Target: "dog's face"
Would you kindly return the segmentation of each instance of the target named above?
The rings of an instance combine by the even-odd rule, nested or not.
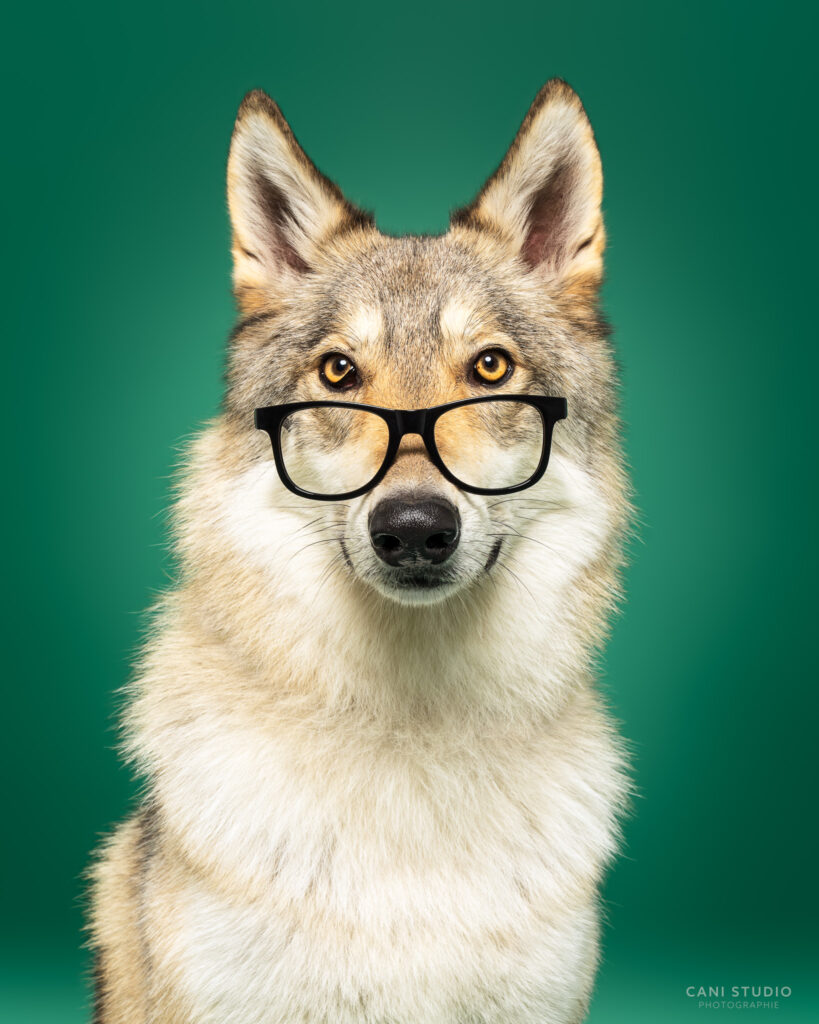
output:
[[[231,340],[226,410],[242,465],[236,499],[255,511],[252,525],[244,519],[245,542],[275,575],[286,561],[297,574],[300,555],[350,577],[390,599],[411,604],[433,604],[490,579],[511,579],[525,587],[528,574],[555,586],[596,558],[611,532],[620,488],[611,358],[596,307],[604,239],[599,156],[582,105],[565,83],[552,82],[540,92],[504,162],[471,206],[455,214],[450,231],[441,237],[384,237],[309,163],[272,100],[256,91],[242,105],[234,132],[229,167],[229,201],[233,228],[234,282],[242,318]],[[268,438],[253,428],[253,409],[290,401],[331,400],[412,411],[472,397],[505,394],[553,395],[567,398],[570,418],[556,426],[549,471],[536,486],[511,495],[476,495],[448,482],[430,460],[420,435],[407,435],[385,479],[363,496],[332,504],[301,498],[286,490],[277,477]],[[510,403],[478,406],[440,421],[435,438],[443,462],[477,487],[501,487],[527,476],[542,448],[541,420],[528,409]],[[282,433],[286,460],[307,490],[352,490],[377,472],[386,447],[386,425],[375,417],[325,410],[303,414]]]

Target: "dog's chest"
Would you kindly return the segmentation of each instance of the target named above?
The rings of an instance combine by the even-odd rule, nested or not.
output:
[[[491,764],[488,749],[439,762],[351,758],[303,774],[294,763],[256,774],[257,786],[239,793],[226,780],[210,793],[205,831],[211,836],[211,865],[222,865],[225,885],[205,874],[185,876],[174,889],[177,925],[170,956],[198,1024],[272,1024],[276,1022],[367,1024],[500,1024],[570,1020],[593,972],[596,935],[594,887],[605,851],[599,843],[606,800],[557,758],[523,748],[497,755]],[[243,764],[242,777],[255,778]]]
[[[478,1024],[540,1024],[570,1020],[592,974],[596,951],[596,921],[593,903],[553,910],[553,916],[532,910],[513,883],[488,873],[481,877],[376,877],[344,898],[344,911],[328,906],[319,888],[310,904],[299,907],[231,904],[192,884],[186,895],[182,983],[188,1000],[196,1007],[196,1024],[270,1024],[277,1021],[310,1024]]]

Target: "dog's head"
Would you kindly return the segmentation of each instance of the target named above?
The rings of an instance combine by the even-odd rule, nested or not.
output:
[[[277,577],[326,567],[327,577],[339,574],[375,595],[403,603],[431,604],[503,583],[521,591],[561,593],[569,579],[599,560],[619,530],[625,505],[617,441],[613,365],[597,303],[604,245],[600,158],[588,119],[575,92],[556,79],[540,90],[505,158],[471,205],[453,214],[450,230],[441,237],[386,237],[305,156],[276,105],[262,92],[249,93],[240,109],[232,140],[228,173],[228,194],[233,233],[234,282],[241,318],[230,342],[225,420],[240,473],[227,518],[235,538]],[[279,481],[268,437],[253,427],[254,409],[288,402],[334,400],[402,410],[424,409],[466,398],[507,394],[563,396],[570,415],[555,428],[548,471],[534,487],[504,496],[467,492],[442,476],[418,435],[405,435],[387,474],[371,491],[347,501],[319,502],[292,494]],[[443,422],[434,439],[446,464],[467,464],[472,484],[493,488],[499,465],[530,465],[541,442],[537,420],[511,415],[511,402]],[[306,417],[287,436],[288,456],[317,490],[325,479],[367,478],[377,469],[386,445],[383,421],[341,414]]]

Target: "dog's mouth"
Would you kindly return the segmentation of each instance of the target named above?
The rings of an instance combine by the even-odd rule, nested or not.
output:
[[[465,582],[462,575],[452,570],[442,571],[427,568],[407,567],[378,572],[372,581],[379,592],[402,604],[421,605],[436,604],[445,600]]]
[[[449,595],[476,578],[474,573],[465,572],[463,566],[448,563],[440,566],[415,564],[390,567],[381,565],[377,568],[370,566],[360,578],[381,593],[401,603],[418,604],[434,604],[447,599]],[[498,560],[502,546],[502,539],[498,539],[491,548],[477,575],[481,576],[490,572]],[[341,548],[347,568],[354,575],[359,575],[345,544],[341,541]]]
[[[413,570],[404,570],[392,574],[389,582],[398,590],[433,590],[457,582],[457,578],[450,573],[442,574]]]
[[[503,543],[503,538],[498,538],[492,548],[484,567],[484,571],[487,572],[494,566],[498,559]]]

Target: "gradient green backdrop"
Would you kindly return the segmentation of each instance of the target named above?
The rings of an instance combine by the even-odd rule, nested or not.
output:
[[[31,5],[6,11],[3,60],[4,398],[5,717],[2,1020],[73,1024],[86,1018],[79,877],[98,836],[126,812],[135,787],[114,753],[113,693],[126,679],[144,608],[167,580],[165,513],[178,443],[219,408],[224,341],[232,320],[223,178],[232,117],[245,90],[261,85],[277,99],[311,157],[391,233],[444,230],[449,209],[469,199],[498,162],[541,82],[558,74],[577,87],[595,125],[604,161],[610,242],[606,299],[622,361],[624,415],[642,522],[628,577],[628,601],[604,658],[604,684],[635,750],[640,795],[625,849],[607,884],[609,927],[591,1022],[700,1020],[732,1012],[700,1009],[683,993],[686,985],[774,984],[794,990],[777,1011],[745,1011],[755,1018],[816,1020],[816,559],[816,158],[815,21],[807,5],[739,3],[433,3],[320,6],[265,3],[187,5],[149,1],[139,4]]]

